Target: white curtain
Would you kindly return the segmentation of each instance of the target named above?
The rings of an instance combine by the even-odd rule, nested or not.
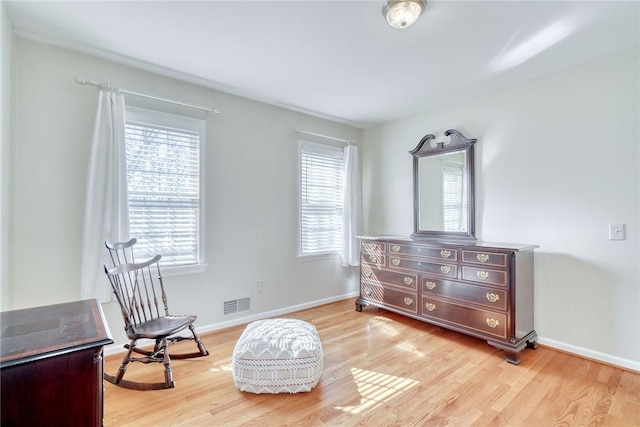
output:
[[[103,89],[99,91],[98,103],[90,152],[84,217],[83,240],[81,267],[81,295],[83,299],[96,298],[101,302],[111,301],[111,288],[105,274],[103,265],[110,266],[111,262],[103,241],[125,241],[129,239],[125,138],[125,111],[124,96],[112,90]]]
[[[362,214],[362,203],[358,147],[354,145],[349,145],[344,148],[344,183],[345,187],[343,209],[343,230],[341,260],[343,266],[358,266],[360,263],[359,250],[359,242],[356,236],[360,234],[361,230]]]

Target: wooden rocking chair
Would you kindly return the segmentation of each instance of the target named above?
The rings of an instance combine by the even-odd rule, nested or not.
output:
[[[137,263],[124,263],[109,269],[105,266],[105,270],[116,298],[120,305],[127,335],[131,342],[124,347],[129,350],[124,357],[118,372],[115,377],[104,372],[104,379],[115,385],[134,390],[155,390],[175,387],[170,363],[172,359],[184,359],[205,356],[209,354],[196,331],[193,324],[198,316],[192,315],[170,315],[165,291],[158,262],[162,255],[157,255],[148,261]],[[164,374],[165,382],[147,383],[123,380],[129,362],[162,363],[165,367]],[[169,344],[189,338],[195,341],[198,351],[193,353],[169,354]],[[155,340],[154,350],[145,350],[137,347],[138,338]],[[188,328],[193,337],[178,336],[177,333]],[[119,244],[107,244],[107,248],[116,246]],[[142,357],[132,356],[133,352],[144,356]]]

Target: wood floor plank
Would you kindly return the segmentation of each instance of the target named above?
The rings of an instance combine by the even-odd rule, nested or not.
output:
[[[308,426],[401,426],[470,425],[483,426],[562,425],[627,426],[640,425],[640,374],[619,369],[542,347],[535,350],[525,349],[519,367],[505,362],[503,353],[483,341],[379,309],[368,308],[356,313],[353,300],[346,300],[282,316],[304,320],[316,325],[322,342],[324,353],[324,370],[318,386],[308,393],[274,395],[242,393],[234,385],[231,370],[231,356],[236,342],[244,329],[244,325],[204,334],[203,339],[211,355],[205,358],[172,361],[173,373],[177,385],[175,389],[142,392],[123,389],[105,382],[104,405],[104,425],[108,427],[134,426],[270,426],[285,425]],[[162,364],[145,365],[131,364],[125,378],[145,381],[162,379]],[[121,354],[105,358],[105,371],[115,374],[120,364]],[[181,342],[171,349],[188,349],[192,342]]]

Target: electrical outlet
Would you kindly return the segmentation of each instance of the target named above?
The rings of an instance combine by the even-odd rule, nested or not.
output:
[[[612,240],[623,240],[625,239],[625,235],[624,224],[609,224],[609,239]]]
[[[262,293],[264,289],[264,286],[263,281],[257,281],[256,284],[256,292],[258,293]]]

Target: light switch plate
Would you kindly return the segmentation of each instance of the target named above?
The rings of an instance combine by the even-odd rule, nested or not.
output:
[[[612,240],[623,240],[625,239],[625,235],[624,224],[609,224],[609,239]]]

